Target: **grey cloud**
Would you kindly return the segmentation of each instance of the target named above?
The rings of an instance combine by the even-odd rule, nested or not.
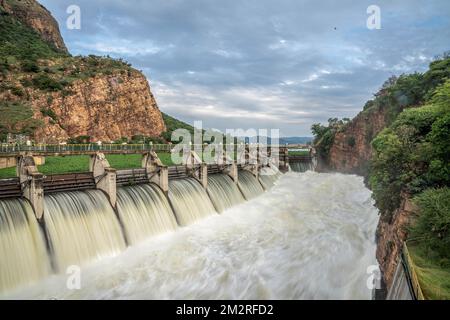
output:
[[[307,135],[313,122],[323,122],[330,117],[353,117],[390,74],[425,70],[432,57],[447,50],[450,37],[450,3],[446,1],[378,1],[381,8],[382,30],[367,30],[366,25],[366,8],[374,1],[250,0],[238,1],[198,0],[132,0],[128,1],[110,0],[41,0],[43,4],[57,17],[67,44],[73,54],[91,53],[125,58],[148,76],[161,110],[186,121],[203,120],[205,125],[223,130],[229,127],[278,127],[285,135]],[[82,11],[82,30],[67,30],[64,26],[67,15],[65,11],[69,4],[78,4]]]

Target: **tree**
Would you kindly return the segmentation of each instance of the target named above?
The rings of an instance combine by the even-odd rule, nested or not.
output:
[[[43,125],[42,121],[37,119],[33,119],[33,110],[28,106],[18,102],[1,102],[0,105],[0,128],[2,133],[21,134],[32,134],[35,130]]]

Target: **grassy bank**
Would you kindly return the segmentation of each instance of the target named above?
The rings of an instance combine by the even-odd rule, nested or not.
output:
[[[409,250],[411,257],[414,261],[415,269],[421,288],[426,299],[437,300],[450,300],[450,266],[444,267],[441,261],[439,261],[432,257],[426,251],[426,249],[418,245],[408,245]]]
[[[46,175],[81,172],[85,172],[89,171],[89,156],[81,155],[79,156],[53,157],[46,157],[46,161],[44,165],[38,166],[38,171]],[[134,154],[124,155],[119,154],[115,155],[107,155],[107,159],[111,166],[112,167],[119,170],[124,169],[133,169],[141,167],[141,159],[143,157],[139,154]],[[12,178],[16,176],[16,171],[15,167],[0,169],[0,179]],[[168,153],[160,153],[158,155],[163,163],[163,164],[168,166],[173,165],[170,154]]]
[[[310,154],[309,150],[303,150],[305,151],[301,150],[303,151],[288,151],[288,155],[293,156],[309,156]]]

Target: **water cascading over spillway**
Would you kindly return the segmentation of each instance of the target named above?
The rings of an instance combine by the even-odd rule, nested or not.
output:
[[[104,193],[98,190],[90,190],[83,192],[79,191],[53,194],[45,196],[45,204],[44,219],[47,232],[56,267],[60,271],[64,271],[67,266],[75,264],[80,264],[106,256],[113,256],[125,249],[125,243],[121,227],[112,207]]]
[[[239,180],[239,184],[238,182],[239,187],[243,194],[245,198],[245,199],[249,200],[263,193],[265,191],[264,190],[262,186],[259,182],[257,178],[250,172],[245,170],[240,170],[238,174]]]
[[[228,175],[222,174],[214,174],[212,175],[208,175],[208,184],[207,191],[211,199],[216,210],[220,213],[233,206],[244,202],[243,196],[238,187]]]
[[[200,219],[216,212],[212,203],[206,192],[200,184],[200,183],[193,178],[173,180],[169,182],[169,198],[174,210],[179,225],[184,226],[191,224]]]
[[[161,190],[156,186],[152,184],[144,184],[135,186],[119,188],[117,192],[118,199],[117,210],[124,227],[126,237],[130,244],[134,244],[150,236],[177,229],[177,222],[167,199]]]
[[[307,161],[309,162],[295,162],[289,163],[289,165],[292,171],[297,172],[303,172],[310,171],[314,171],[314,165],[312,161]]]
[[[254,200],[234,206],[221,215],[217,214],[163,237],[155,237],[131,247],[116,257],[95,263],[82,269],[82,290],[67,290],[67,277],[65,273],[44,279],[38,283],[13,292],[5,298],[20,299],[238,299],[369,299],[373,296],[367,280],[372,276],[367,273],[368,267],[377,265],[375,235],[378,219],[378,213],[370,192],[364,185],[363,178],[353,175],[315,173],[310,171],[300,174],[290,171],[278,180],[273,192],[268,192]]]
[[[27,201],[22,199],[12,199],[10,200],[0,200],[0,293],[17,286],[35,281],[46,276],[50,271],[50,267],[45,245],[45,241],[31,207]]]
[[[259,179],[265,190],[267,190],[274,186],[275,182],[277,181],[281,174],[277,168],[275,167],[262,167],[259,174]]]

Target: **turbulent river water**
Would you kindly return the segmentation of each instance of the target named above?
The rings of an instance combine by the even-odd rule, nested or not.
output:
[[[211,215],[191,225],[162,234],[130,247],[115,257],[101,259],[81,268],[81,289],[71,290],[67,288],[68,274],[52,275],[30,286],[17,289],[4,298],[63,299],[371,299],[371,291],[367,286],[367,267],[376,265],[375,252],[375,232],[378,216],[369,190],[365,188],[361,177],[338,174],[301,173],[289,172],[281,177],[270,190],[258,197],[217,214]]]

